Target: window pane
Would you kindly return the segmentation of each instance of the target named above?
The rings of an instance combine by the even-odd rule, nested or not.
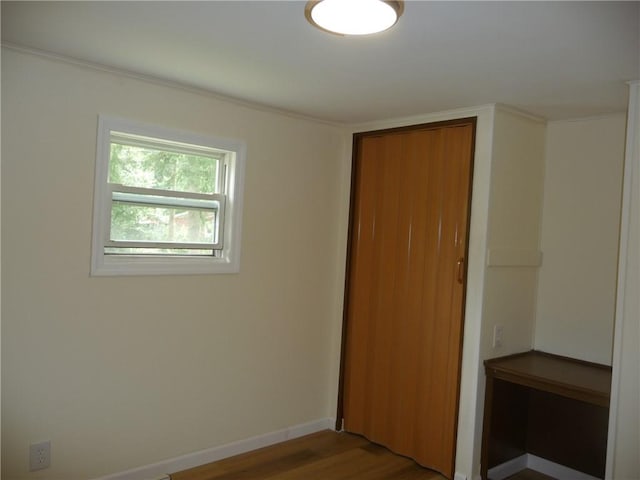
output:
[[[217,219],[216,211],[209,210],[140,205],[122,202],[114,201],[112,205],[111,228],[111,241],[130,241],[192,243],[202,243],[211,244],[216,242],[215,233],[215,226]]]
[[[179,153],[145,147],[133,146],[111,142],[109,170],[109,182],[127,186],[149,188],[198,193],[218,193],[218,176],[220,159],[202,155]]]

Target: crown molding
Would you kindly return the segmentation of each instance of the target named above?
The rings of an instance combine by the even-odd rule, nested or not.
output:
[[[207,97],[220,101],[259,111],[280,115],[295,119],[318,123],[333,127],[343,128],[347,125],[313,117],[287,110],[222,94],[211,90],[186,83],[171,80],[161,77],[90,61],[56,53],[50,51],[29,47],[9,42],[3,41],[0,46],[5,49],[28,55],[44,58],[48,60],[104,73],[128,78]]]

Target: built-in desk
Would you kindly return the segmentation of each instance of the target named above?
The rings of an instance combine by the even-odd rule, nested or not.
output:
[[[604,478],[605,469],[611,374],[611,367],[581,361],[536,351],[522,353],[485,361],[486,384],[481,469],[482,478],[486,480],[489,469],[528,453],[599,478]]]

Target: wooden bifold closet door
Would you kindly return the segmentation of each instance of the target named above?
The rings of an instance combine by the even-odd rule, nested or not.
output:
[[[475,118],[355,135],[354,164],[347,279],[340,407],[346,431],[360,434],[452,479],[454,468],[465,287],[467,243]]]

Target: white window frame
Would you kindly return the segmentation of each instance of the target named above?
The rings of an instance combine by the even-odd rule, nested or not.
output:
[[[239,273],[241,239],[242,205],[246,151],[246,142],[175,130],[105,115],[99,115],[98,121],[94,200],[91,271],[91,276],[196,274]],[[131,254],[123,255],[104,254],[106,246],[130,246],[123,242],[110,241],[111,205],[114,197],[134,199],[136,195],[150,194],[162,197],[178,197],[192,206],[203,204],[207,208],[217,205],[220,236],[208,248],[212,248],[216,254],[211,256],[161,255],[147,256]],[[231,152],[226,157],[223,181],[225,192],[208,195],[176,193],[164,190],[141,189],[108,183],[108,178],[112,132],[118,132]],[[162,244],[155,245],[161,248],[166,246]]]

